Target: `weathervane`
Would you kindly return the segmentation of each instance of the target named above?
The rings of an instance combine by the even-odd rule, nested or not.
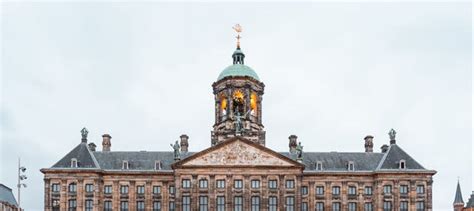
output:
[[[237,41],[237,48],[240,48],[240,38],[241,38],[240,34],[242,31],[242,26],[241,28],[240,24],[237,24],[233,27],[232,27],[237,33],[237,37],[236,35]]]

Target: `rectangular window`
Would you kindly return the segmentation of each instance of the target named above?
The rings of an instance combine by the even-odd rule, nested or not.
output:
[[[59,199],[53,199],[52,202],[52,211],[60,211],[60,203]]]
[[[353,196],[357,195],[357,190],[355,186],[349,186],[348,191],[348,195]]]
[[[77,191],[77,187],[76,183],[70,183],[68,187],[68,192],[73,193],[75,193]]]
[[[121,185],[120,188],[120,193],[123,194],[128,194],[128,186],[126,185]]]
[[[86,200],[85,201],[85,211],[92,211],[93,209],[93,200],[88,200],[90,199]]]
[[[333,186],[332,189],[332,195],[339,195],[340,193],[340,187],[338,186]]]
[[[137,211],[145,211],[145,202],[143,201],[138,201],[136,205],[137,207]]]
[[[286,188],[289,189],[293,189],[295,186],[295,181],[293,180],[286,180]]]
[[[277,181],[278,180],[269,180],[268,183],[268,187],[271,189],[277,189],[277,184],[278,186]]]
[[[104,201],[104,211],[112,211],[112,201]]]
[[[316,170],[318,171],[322,171],[323,167],[322,169],[322,162],[317,162],[316,166]]]
[[[206,179],[203,179],[199,180],[199,188],[208,188],[208,180]]]
[[[334,202],[336,203],[332,203],[332,211],[340,211],[341,209],[341,204],[338,202]]]
[[[385,185],[383,188],[383,193],[386,194],[391,194],[392,192],[392,186],[390,185]]]
[[[175,193],[175,187],[174,186],[170,186],[169,189],[169,194],[174,195]]]
[[[308,193],[308,186],[302,186],[301,189],[301,194],[303,195],[307,195]]]
[[[316,186],[316,195],[320,196],[323,195],[324,195],[324,186]]]
[[[60,192],[60,184],[54,183],[56,184],[52,184],[51,191],[54,192]]]
[[[161,186],[153,186],[153,191],[152,189],[153,194],[161,194]]]
[[[424,186],[425,185],[418,185],[416,188],[417,195],[418,194],[424,194],[425,193]]]
[[[175,211],[175,204],[172,200],[172,202],[169,202],[169,211]]]
[[[242,182],[243,184],[242,180],[234,180],[234,188],[238,189],[242,189],[243,185]]]
[[[260,181],[258,180],[251,180],[251,188],[256,189],[260,188]]]
[[[123,211],[128,211],[129,209],[129,205],[128,201],[121,201],[120,204],[120,210]]]
[[[68,201],[68,211],[76,211],[77,207],[77,201],[74,199],[72,199]]]
[[[278,203],[277,197],[275,196],[270,196],[269,199],[269,211],[277,211]]]
[[[365,203],[364,206],[364,211],[373,211],[373,206],[371,202],[367,202],[369,203]]]
[[[401,185],[399,189],[400,190],[400,194],[407,194],[408,192],[408,186],[406,185]]]
[[[217,211],[225,211],[225,197],[223,196],[217,196],[216,203]]]
[[[112,192],[112,186],[111,185],[107,185],[105,186],[104,187],[104,194],[111,194]]]
[[[153,211],[161,211],[161,202],[160,201],[157,201],[153,202]]]
[[[408,202],[407,201],[404,201],[400,202],[400,211],[408,211]]]
[[[191,188],[191,183],[190,179],[183,179],[182,182],[182,188],[188,189]]]
[[[294,211],[295,209],[295,201],[293,196],[289,196],[287,197],[286,198],[286,211]]]
[[[225,187],[225,180],[217,180],[217,188],[222,189],[226,188]]]
[[[417,202],[416,203],[416,211],[424,211],[425,210],[425,206],[423,201],[419,201]]]
[[[355,202],[349,202],[348,205],[348,211],[357,211],[357,203]]]
[[[243,201],[242,196],[235,196],[234,199],[234,211],[243,211]]]
[[[182,211],[190,211],[191,209],[191,200],[190,196],[183,196],[182,199]]]
[[[260,197],[258,196],[252,196],[251,199],[251,211],[259,211],[260,209]]]
[[[206,196],[200,196],[199,199],[199,211],[208,211],[208,197]],[[207,180],[206,181],[207,183]]]
[[[144,194],[145,192],[145,186],[137,186],[137,194]]]
[[[324,211],[324,203],[322,202],[317,202],[316,205],[316,211]]]
[[[93,184],[86,184],[85,187],[85,191],[88,193],[92,193],[94,189],[93,186]]]
[[[365,186],[364,193],[366,195],[372,195],[372,187],[370,186]]]
[[[388,201],[384,201],[386,202],[383,202],[383,211],[392,211],[392,202]]]
[[[301,211],[308,211],[308,203],[307,202],[303,202],[301,206]]]

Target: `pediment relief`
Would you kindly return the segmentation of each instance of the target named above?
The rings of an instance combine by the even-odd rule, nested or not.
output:
[[[286,157],[275,153],[270,150],[263,147],[257,147],[245,142],[241,140],[237,140],[229,143],[221,143],[224,145],[209,151],[184,162],[181,166],[208,166],[212,165],[219,166],[275,166],[285,167],[298,166],[298,164]]]

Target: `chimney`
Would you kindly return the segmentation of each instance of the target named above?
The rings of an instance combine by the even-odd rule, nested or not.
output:
[[[107,152],[111,150],[111,138],[112,138],[109,134],[105,134],[101,136],[103,137],[102,145],[102,151]]]
[[[365,152],[373,152],[373,139],[374,137],[370,135],[368,135],[364,138],[365,142]]]
[[[90,150],[90,151],[95,152],[96,150],[96,145],[92,142],[88,144],[88,146]]]
[[[181,152],[188,152],[188,148],[189,144],[188,142],[189,136],[188,136],[185,134],[184,134],[180,136],[180,142]]]
[[[290,153],[296,153],[297,142],[297,138],[299,138],[295,135],[290,135],[289,138],[289,149]]]
[[[388,150],[389,146],[385,144],[383,146],[382,144],[381,151],[382,153],[386,153]]]

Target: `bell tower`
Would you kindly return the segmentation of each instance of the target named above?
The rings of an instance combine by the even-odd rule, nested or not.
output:
[[[215,145],[233,137],[240,136],[265,146],[265,134],[264,127],[262,123],[262,97],[264,93],[264,85],[260,80],[258,76],[254,70],[244,64],[245,55],[240,48],[240,37],[241,27],[237,24],[233,29],[238,33],[237,37],[237,47],[232,56],[234,63],[223,70],[217,79],[212,85],[215,99],[215,122],[211,136],[211,144]]]

